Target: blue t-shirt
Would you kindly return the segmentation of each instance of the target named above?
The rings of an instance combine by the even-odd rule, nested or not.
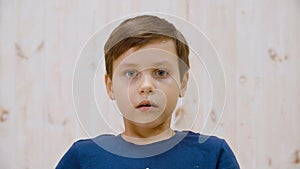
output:
[[[75,142],[59,162],[56,168],[59,169],[195,169],[239,169],[238,163],[232,151],[226,141],[213,136],[207,136],[189,131],[176,131],[175,135],[169,139],[145,145],[137,145],[126,141],[119,135],[101,135],[93,139],[82,140]]]

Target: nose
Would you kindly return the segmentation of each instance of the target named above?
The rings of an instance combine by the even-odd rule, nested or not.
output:
[[[152,81],[152,77],[149,75],[143,75],[141,78],[140,84],[139,87],[139,94],[145,94],[147,95],[153,92],[154,91],[154,87]]]

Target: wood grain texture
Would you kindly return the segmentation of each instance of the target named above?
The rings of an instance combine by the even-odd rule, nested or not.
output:
[[[206,118],[219,127],[212,133],[226,139],[235,153],[242,168],[247,169],[293,169],[300,168],[300,66],[300,1],[296,0],[282,1],[278,0],[268,1],[251,0],[239,1],[179,0],[155,1],[139,0],[110,1],[58,0],[49,1],[29,0],[17,0],[13,1],[1,0],[0,6],[0,168],[17,169],[54,168],[61,157],[74,141],[89,137],[85,134],[95,135],[112,131],[105,122],[106,120],[121,131],[120,117],[115,114],[107,114],[107,119],[103,120],[99,114],[91,114],[96,110],[89,106],[94,97],[81,100],[80,115],[76,114],[73,105],[72,80],[79,52],[92,34],[112,21],[131,14],[143,12],[159,12],[181,17],[192,23],[206,34],[219,53],[225,70],[227,86],[226,95],[227,99],[223,117],[220,123],[216,123],[216,114],[220,111],[213,108],[208,112],[211,96],[209,92],[211,88],[204,67],[194,64],[192,69],[198,77],[200,97],[193,95],[193,91],[189,91],[191,95],[200,98],[199,115],[192,129],[201,133]],[[176,112],[177,118],[174,127],[181,128],[193,118],[195,99],[187,99],[182,107]],[[106,113],[115,111],[111,101],[107,100],[107,96],[98,96]],[[86,60],[89,65],[84,72],[90,75],[97,69],[97,62],[93,60]],[[91,49],[98,51],[97,38]],[[191,62],[196,63],[198,58],[191,56]],[[104,91],[104,85],[99,84],[99,88]],[[76,117],[80,117],[80,123]],[[84,129],[90,132],[85,133]]]

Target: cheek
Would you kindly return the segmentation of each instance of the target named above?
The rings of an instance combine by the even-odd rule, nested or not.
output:
[[[172,94],[172,93],[174,94],[179,93],[180,86],[175,79],[169,78],[162,82],[160,86],[162,86],[166,92],[168,92]]]
[[[114,93],[115,98],[119,105],[123,104],[122,105],[122,107],[126,107],[131,106],[133,102],[132,98],[133,98],[134,89],[123,81],[117,81],[113,82],[115,83],[113,87]]]
[[[164,91],[164,94],[167,100],[166,101],[169,106],[171,106],[170,108],[174,106],[174,105],[176,106],[179,95],[179,89],[177,84],[173,81],[173,83],[168,83],[164,85],[163,86],[162,84],[160,89],[163,93]]]
[[[171,106],[172,108],[172,106],[177,104],[179,94],[180,93],[176,91],[178,90],[174,91],[176,90],[171,90],[173,91],[168,91],[170,92],[166,93],[167,97],[167,104]]]
[[[122,84],[118,81],[114,81],[113,89],[114,97],[115,97],[117,101],[122,100],[123,100],[124,96],[125,98],[126,91],[123,87],[122,89],[122,85],[119,84]]]

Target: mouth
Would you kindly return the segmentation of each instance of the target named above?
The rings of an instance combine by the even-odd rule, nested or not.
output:
[[[137,109],[144,112],[145,111],[149,111],[153,109],[154,108],[159,107],[157,105],[152,102],[149,101],[149,100],[145,100],[141,102],[136,106]]]

